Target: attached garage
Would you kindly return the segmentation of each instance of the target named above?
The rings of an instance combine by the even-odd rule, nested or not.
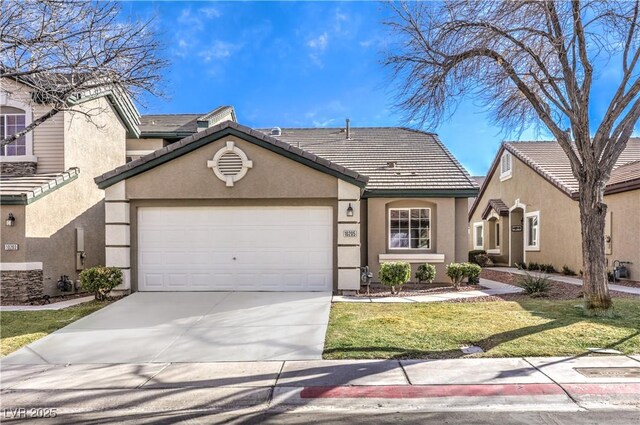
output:
[[[360,198],[367,181],[366,177],[294,146],[233,122],[227,121],[167,146],[96,178],[99,187],[105,190],[105,219],[106,265],[121,268],[125,277],[124,291],[230,291],[247,292],[264,291],[321,292],[360,289]]]
[[[331,291],[333,287],[333,208],[317,206],[266,207],[138,207],[138,291]]]

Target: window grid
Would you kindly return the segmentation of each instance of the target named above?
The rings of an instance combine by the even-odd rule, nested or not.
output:
[[[389,249],[430,249],[430,208],[394,208],[389,210]]]
[[[0,117],[0,134],[4,138],[21,131],[25,128],[25,114],[2,114]],[[26,155],[26,137],[23,135],[15,141],[3,146],[0,150],[0,156],[11,156]]]

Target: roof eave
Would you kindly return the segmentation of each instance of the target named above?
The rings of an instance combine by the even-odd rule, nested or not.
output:
[[[365,189],[363,196],[363,198],[377,198],[386,197],[390,198],[401,197],[424,198],[449,197],[460,198],[468,198],[478,196],[478,188],[468,188],[466,189]]]

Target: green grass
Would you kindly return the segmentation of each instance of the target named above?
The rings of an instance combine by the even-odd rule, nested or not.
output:
[[[628,354],[640,353],[640,299],[614,299],[616,318],[597,318],[585,317],[581,309],[576,307],[581,301],[524,300],[512,302],[440,303],[408,304],[373,304],[337,303],[332,306],[324,353],[324,359],[452,358],[463,357],[459,347],[466,345],[478,345],[486,351],[476,357],[562,356],[585,353],[588,347],[614,348]]]
[[[108,305],[111,302],[104,302],[92,301],[90,302],[60,310],[26,311],[8,311],[0,312],[0,355],[4,356],[73,322]]]

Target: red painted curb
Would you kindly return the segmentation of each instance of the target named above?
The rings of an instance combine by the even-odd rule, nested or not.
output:
[[[371,398],[394,399],[429,398],[465,396],[477,396],[481,397],[492,396],[528,396],[551,395],[565,395],[564,391],[557,384],[488,384],[484,385],[439,385],[417,386],[350,386],[327,387],[304,387],[299,396],[304,399],[319,398]]]
[[[562,384],[562,387],[569,393],[577,395],[621,395],[632,394],[637,395],[640,400],[640,383],[604,383],[602,384]]]

